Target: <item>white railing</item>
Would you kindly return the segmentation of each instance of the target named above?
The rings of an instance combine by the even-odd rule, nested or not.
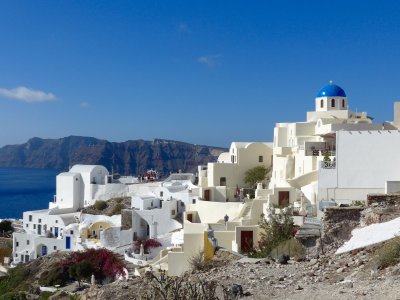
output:
[[[336,167],[336,162],[334,161],[321,161],[321,168],[324,169],[335,169]]]
[[[316,218],[304,217],[303,221],[305,223],[303,224],[308,224],[321,225],[321,221],[320,220]]]
[[[336,156],[336,151],[334,150],[318,150],[306,149],[306,156],[325,156],[325,155],[327,152],[329,156]]]

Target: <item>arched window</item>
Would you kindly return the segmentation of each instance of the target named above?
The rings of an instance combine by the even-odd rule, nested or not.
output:
[[[324,104],[322,99],[321,98],[320,107],[323,108],[324,106]]]
[[[335,99],[331,99],[331,107],[335,107]]]
[[[342,108],[346,107],[345,106],[345,99],[342,99]]]

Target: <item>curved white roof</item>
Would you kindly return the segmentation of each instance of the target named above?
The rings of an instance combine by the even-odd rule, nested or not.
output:
[[[102,168],[106,170],[108,173],[108,171],[104,166],[98,165],[86,165],[76,164],[78,165],[74,165],[69,171],[69,172],[82,173],[86,173],[91,172],[95,169],[98,168]]]
[[[231,162],[230,159],[230,153],[228,152],[224,152],[220,154],[217,161],[220,162],[227,162],[227,163]]]

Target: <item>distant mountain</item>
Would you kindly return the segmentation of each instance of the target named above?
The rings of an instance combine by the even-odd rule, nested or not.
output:
[[[20,145],[10,145],[0,148],[0,167],[45,168],[50,168],[62,171],[68,170],[69,166],[76,164],[97,164],[104,165],[109,171],[113,170],[123,175],[139,175],[152,168],[166,175],[171,171],[196,172],[198,165],[216,161],[220,153],[227,151],[227,149],[217,147],[198,145],[175,141],[159,139],[152,141],[134,140],[118,143],[89,137],[71,136],[58,139],[43,139],[35,137]]]

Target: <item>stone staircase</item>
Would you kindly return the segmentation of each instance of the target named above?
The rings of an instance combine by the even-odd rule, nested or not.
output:
[[[116,254],[116,255],[119,259],[125,263],[128,274],[128,278],[136,277],[135,276],[135,270],[136,266],[130,262],[126,261],[123,254]]]

